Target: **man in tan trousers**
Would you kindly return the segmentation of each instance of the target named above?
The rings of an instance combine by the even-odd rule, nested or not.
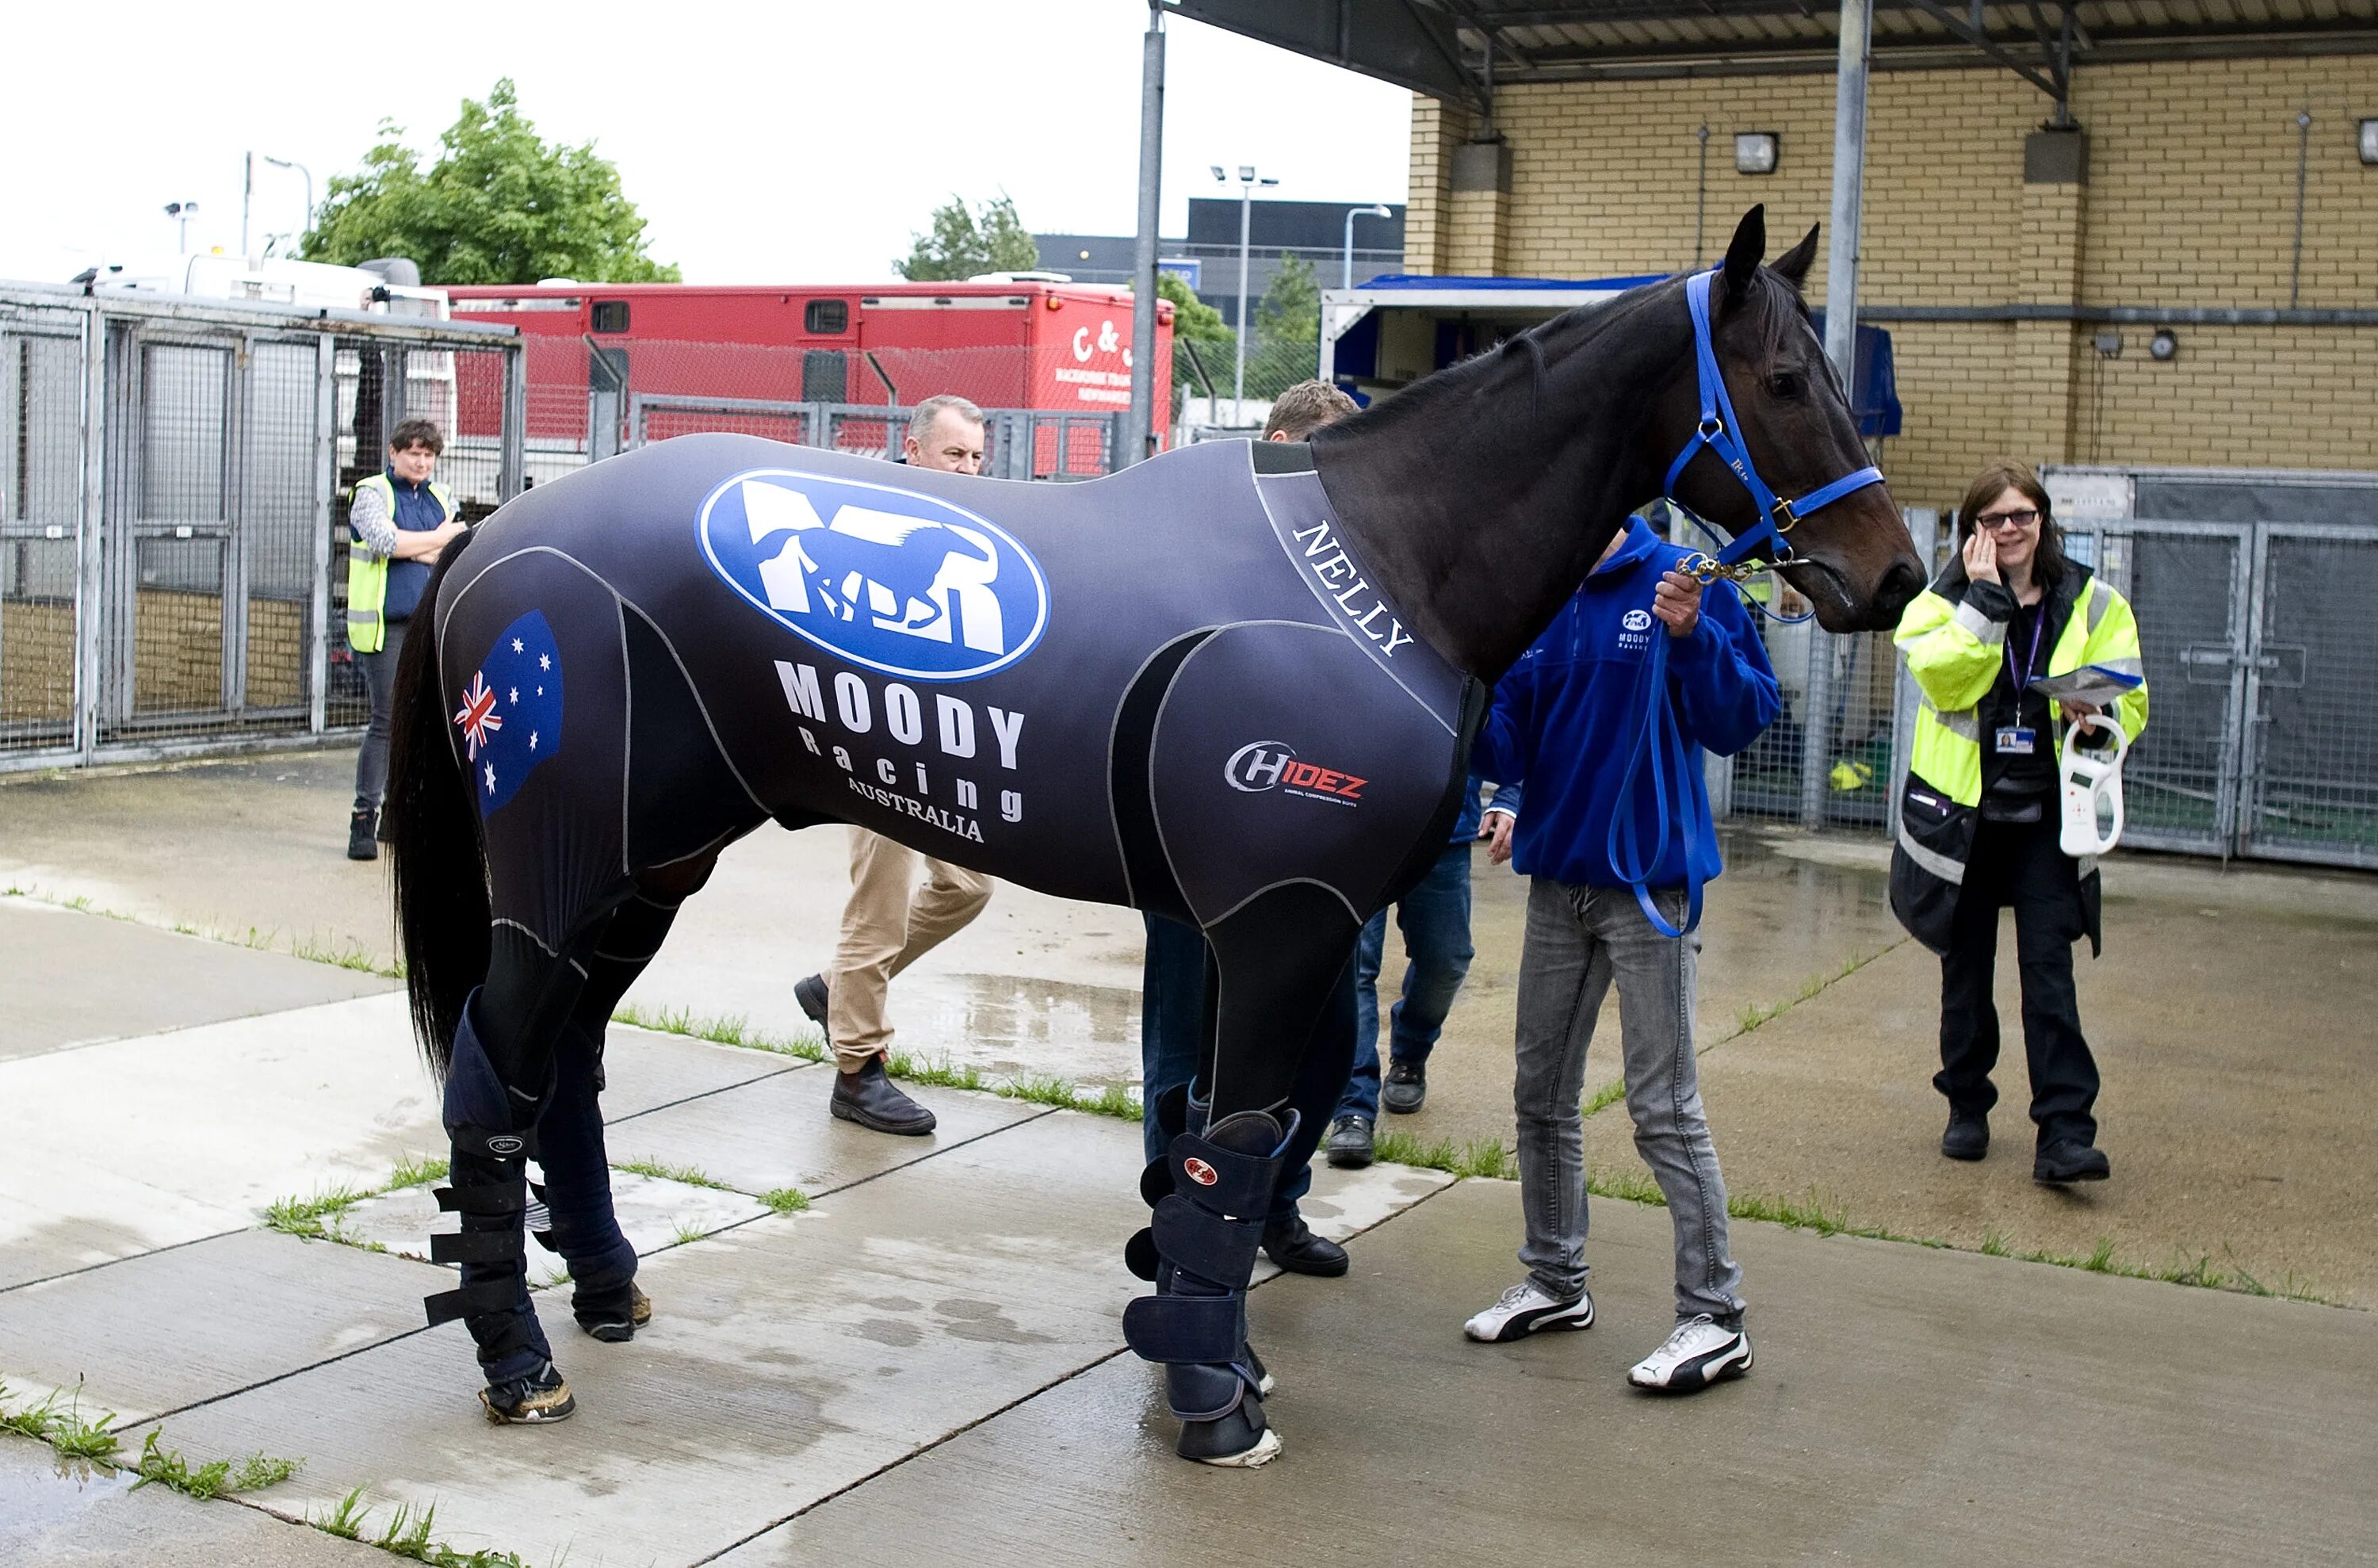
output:
[[[930,857],[855,826],[849,831],[852,886],[832,968],[797,983],[794,995],[807,1015],[824,1028],[839,1070],[830,1103],[831,1116],[883,1132],[911,1136],[928,1135],[937,1124],[933,1113],[899,1090],[885,1072],[884,1056],[893,1031],[885,1013],[891,979],[974,919],[991,898],[991,878]],[[980,473],[985,445],[984,417],[974,403],[943,394],[923,400],[913,413],[902,447],[906,462],[913,466],[969,475]],[[921,887],[915,880],[919,859],[927,874]]]

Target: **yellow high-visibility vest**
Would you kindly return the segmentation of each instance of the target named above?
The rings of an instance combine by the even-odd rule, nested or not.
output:
[[[351,527],[346,626],[350,646],[358,653],[378,653],[385,645],[386,627],[383,616],[390,558],[372,550]],[[380,492],[392,525],[396,514],[395,487],[384,472],[360,480],[351,492],[351,501],[367,488]],[[449,522],[458,514],[450,492],[432,479],[426,487]]]

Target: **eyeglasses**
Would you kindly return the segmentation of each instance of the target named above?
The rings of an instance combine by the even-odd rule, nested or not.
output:
[[[1978,526],[1993,530],[2004,527],[2026,529],[2040,522],[2041,513],[2036,510],[2022,510],[2002,513],[1979,514],[1976,520]]]

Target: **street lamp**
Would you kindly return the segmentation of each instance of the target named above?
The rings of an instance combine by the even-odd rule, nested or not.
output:
[[[314,182],[309,169],[300,163],[262,154],[262,161],[271,166],[296,171],[304,177],[306,192],[306,219],[303,229],[311,229],[314,212]],[[258,156],[251,151],[247,155],[244,187],[241,239],[241,249],[244,259],[249,252],[249,213],[253,190],[253,166]]]
[[[1395,215],[1388,206],[1375,204],[1348,210],[1344,228],[1343,264],[1341,288],[1351,289],[1352,227],[1354,219],[1359,216],[1371,216],[1380,218],[1391,218]]]
[[[164,214],[176,222],[179,226],[179,254],[188,254],[187,228],[198,208],[198,203],[193,200],[169,202],[163,206]]]
[[[1258,186],[1273,187],[1280,183],[1275,177],[1259,178],[1255,165],[1239,165],[1235,173],[1242,187],[1242,215],[1237,320],[1234,374],[1233,426],[1243,425],[1245,345],[1248,329],[1249,248],[1252,191]],[[1219,165],[1208,165],[1217,182],[1225,181],[1224,169]]]

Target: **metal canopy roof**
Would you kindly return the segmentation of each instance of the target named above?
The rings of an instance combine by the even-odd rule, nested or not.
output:
[[[1435,96],[1485,106],[1497,84],[1654,77],[1832,72],[1836,59],[1838,6],[1795,0],[1164,0],[1177,13]],[[1989,0],[1873,0],[1871,60],[1876,70],[1968,67],[1995,65],[2014,70],[2060,103],[2073,71],[2099,65],[2161,60],[2378,52],[2378,0],[2120,0],[2005,4]]]

